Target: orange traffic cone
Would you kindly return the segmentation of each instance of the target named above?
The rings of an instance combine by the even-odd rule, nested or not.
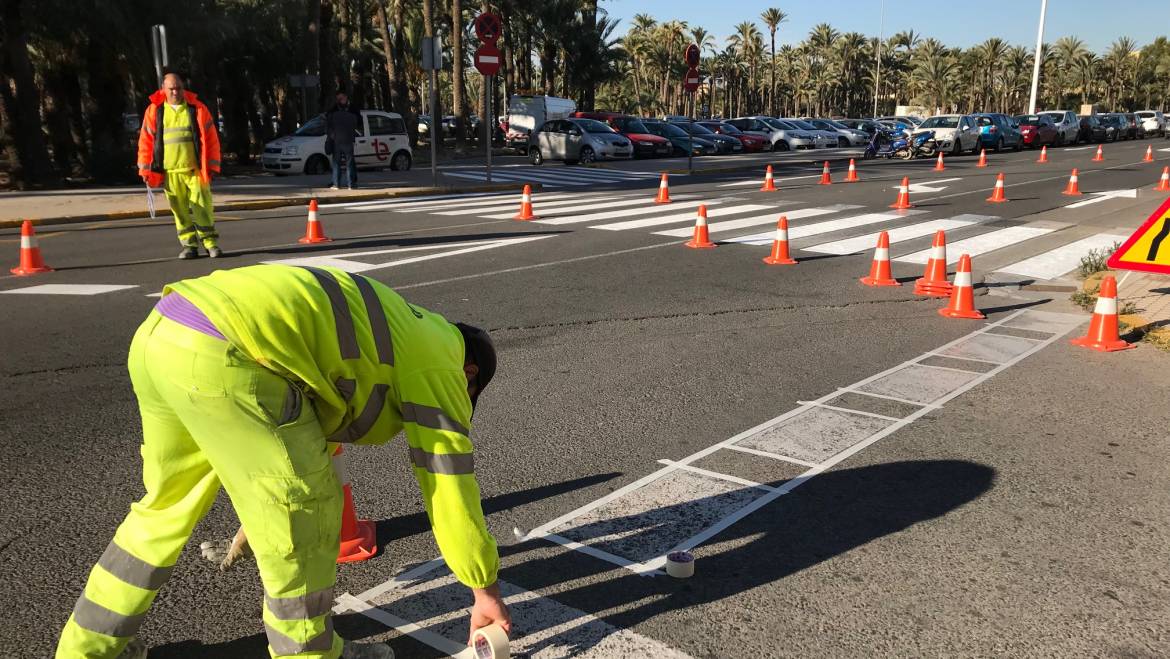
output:
[[[28,220],[24,220],[21,226],[21,242],[19,256],[20,263],[18,267],[9,269],[12,274],[22,276],[54,271],[51,267],[45,266],[37,241],[32,222]]]
[[[1095,155],[1092,159],[1092,162],[1100,162],[1104,161],[1103,153],[1103,149],[1102,145],[1099,145]]]
[[[1078,196],[1083,195],[1079,189],[1078,171],[1075,167],[1071,173],[1066,188],[1063,192],[1064,195],[1073,196]]]
[[[864,286],[879,287],[902,286],[892,276],[889,252],[889,234],[883,230],[879,235],[869,276],[859,280]]]
[[[339,445],[333,455],[333,466],[338,478],[342,482],[343,500],[339,554],[337,558],[338,563],[362,561],[372,557],[378,551],[374,521],[357,519],[352,497],[352,487],[342,458],[343,447]]]
[[[1087,335],[1070,341],[1072,344],[1104,352],[1118,351],[1137,347],[1119,338],[1118,306],[1117,301],[1117,285],[1115,279],[1111,274],[1103,278],[1100,287],[1096,304]]]
[[[764,183],[760,191],[767,192],[778,191],[774,184],[773,171],[772,165],[768,165],[766,170]]]
[[[1143,158],[1143,162],[1152,162],[1154,161],[1152,149],[1152,145],[1148,145],[1145,154]]]
[[[692,240],[685,243],[685,247],[696,249],[704,249],[717,247],[710,241],[707,220],[707,210],[705,205],[700,205],[698,208]]]
[[[956,270],[950,302],[948,306],[937,311],[941,316],[952,318],[975,319],[983,319],[987,317],[974,307],[971,265],[971,260],[969,254],[963,254],[960,258],[957,270]]]
[[[1155,191],[1170,191],[1170,167],[1164,167],[1162,174],[1158,183],[1155,187]]]
[[[820,179],[818,183],[821,185],[831,185],[832,183],[830,173],[830,169],[828,161],[824,161],[823,171]]]
[[[657,204],[666,204],[671,203],[669,195],[668,176],[665,172],[661,176],[660,184],[655,202]]]
[[[847,182],[857,182],[860,180],[857,174],[855,163],[854,159],[850,159],[847,175],[844,181]]]
[[[945,171],[943,152],[939,152],[935,166],[932,171]]]
[[[790,257],[788,238],[788,221],[786,216],[781,216],[777,226],[775,238],[773,243],[771,255],[762,259],[764,263],[771,265],[789,265],[798,263]]]
[[[512,219],[520,221],[526,221],[540,219],[534,214],[531,196],[531,186],[527,184],[523,187],[521,203],[519,213]]]
[[[1039,157],[1036,162],[1039,163],[1047,163],[1048,161],[1047,150],[1047,146],[1043,146]]]
[[[309,204],[307,222],[305,235],[297,241],[303,244],[310,244],[330,242],[333,241],[324,235],[323,229],[318,217],[318,203],[316,199],[312,199]]]
[[[976,167],[980,168],[984,168],[988,166],[987,158],[985,149],[980,149],[980,157],[977,163]]]
[[[909,181],[908,177],[904,177],[901,182],[896,200],[894,204],[890,205],[890,208],[897,209],[908,209],[914,206],[910,203],[909,192]]]
[[[987,199],[986,201],[994,203],[1002,203],[1007,201],[1004,191],[1004,173],[999,173],[994,187],[992,196]]]
[[[951,295],[953,287],[947,278],[946,236],[944,230],[938,230],[934,236],[931,253],[925,268],[923,277],[915,281],[914,295],[937,297],[946,297]]]

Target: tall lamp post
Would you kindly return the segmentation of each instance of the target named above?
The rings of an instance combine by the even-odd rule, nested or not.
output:
[[[1033,74],[1032,79],[1028,113],[1033,115],[1036,111],[1037,97],[1039,77],[1041,66],[1041,56],[1046,14],[1047,0],[1041,0],[1041,8],[1035,52]]]
[[[879,37],[877,41],[876,54],[876,67],[873,116],[878,117],[878,101],[880,89],[881,65],[881,55],[882,43],[884,39],[884,24],[885,0],[882,0],[881,9],[881,15],[879,29]]]

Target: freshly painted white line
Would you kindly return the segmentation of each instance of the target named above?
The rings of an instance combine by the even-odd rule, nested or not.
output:
[[[923,368],[927,368],[967,374],[981,373],[983,371],[973,371],[957,368],[940,366],[931,364],[920,363],[917,365]]]
[[[1079,151],[1086,150],[1094,148],[1090,146],[1085,146],[1083,147],[1067,147],[1061,150],[1069,152],[1073,151]]]
[[[1093,197],[1064,206],[1067,209],[1074,209],[1079,208],[1111,199],[1118,198],[1137,198],[1137,189],[1131,189],[1127,190],[1120,190],[1097,192],[1089,193]]]
[[[493,213],[499,214],[508,211],[507,216],[495,219],[510,219],[518,210],[522,197],[518,195],[513,198],[486,204],[477,205],[473,207],[460,205],[459,206],[447,205],[438,210],[432,209],[424,209],[428,212],[439,215],[448,216],[481,215],[485,217]],[[580,193],[561,193],[556,195],[544,194],[540,195],[532,194],[531,200],[535,208],[544,208],[568,205],[581,205],[583,200],[596,199],[613,199],[620,196],[614,195],[603,197],[586,196]],[[449,208],[453,210],[442,210]]]
[[[750,454],[790,463],[808,468],[817,466],[815,463],[772,452],[765,451],[749,447],[734,445],[728,445],[721,448],[742,453]]]
[[[948,263],[953,263],[958,261],[963,253],[973,257],[1041,236],[1053,232],[1051,228],[1016,226],[998,230],[970,238],[964,239],[947,245],[947,251]],[[893,260],[900,262],[926,264],[933,250],[927,249],[898,257]]]
[[[689,472],[738,484],[761,489],[765,491],[772,491],[776,488],[764,484],[734,476],[701,468],[687,464],[678,466],[679,468]],[[665,465],[674,465],[673,461],[665,459],[661,459],[656,462]]]
[[[937,350],[926,354],[929,357],[938,357],[950,359],[955,359],[971,361],[999,366],[1002,362],[993,361],[971,357],[958,357],[951,355],[943,354]],[[934,367],[925,364],[921,364],[923,366]],[[980,371],[971,371],[969,372],[976,373]],[[952,369],[951,370],[956,370],[961,371],[962,369]],[[939,368],[947,368],[945,367],[936,367]]]
[[[440,651],[450,656],[454,659],[475,659],[474,650],[465,644],[460,644],[396,616],[346,593],[337,598],[338,606],[344,607],[339,613],[350,611],[362,614]]]
[[[938,185],[938,184],[963,180],[960,178],[947,178],[945,179],[929,180],[925,182],[917,183],[911,183],[908,187],[909,193],[916,194],[939,192],[950,186]],[[901,189],[899,184],[890,189],[897,190]]]
[[[915,213],[923,213],[927,211],[889,211],[885,212],[870,213],[817,223],[790,227],[789,232],[789,239],[794,240],[857,227],[896,220]],[[774,237],[774,232],[766,232],[720,240],[722,242],[755,245],[770,245]]]
[[[763,225],[775,225],[781,215],[787,216],[790,221],[856,209],[861,206],[842,204],[814,208],[799,209],[746,218],[723,221],[714,221],[709,224],[709,233],[715,233],[736,230]],[[689,229],[679,229],[657,232],[655,234],[676,237],[683,237],[691,234]],[[790,225],[789,238],[793,239],[794,228]]]
[[[512,173],[512,172],[497,174],[493,171],[493,178],[498,177],[502,179],[520,182],[538,182],[550,187],[565,186],[575,187],[587,185],[585,181],[573,179],[567,179],[554,175],[548,175],[533,173]]]
[[[334,267],[357,273],[393,267],[476,252],[507,246],[520,244],[551,237],[549,234],[514,238],[409,247],[400,247],[315,257],[310,256],[268,261],[263,263],[274,264],[320,266]],[[446,250],[440,252],[407,258],[389,262],[371,264],[350,259],[357,257],[404,253],[434,250]]]
[[[999,218],[994,216],[965,214],[949,218],[932,220],[916,224],[887,230],[890,243],[894,244],[921,237],[932,235],[938,230],[948,231]],[[858,253],[873,249],[881,232],[815,245],[801,250],[810,252],[843,255]]]
[[[446,200],[483,197],[500,195],[500,192],[480,192],[480,193],[429,195],[367,201],[324,203],[319,203],[317,208],[322,209],[341,207],[356,209],[368,206],[388,206],[403,203],[414,203],[437,200]]]
[[[871,397],[879,398],[916,406],[919,407],[937,407],[930,403],[925,403],[918,401],[913,401],[908,399],[866,391],[847,388],[840,388],[838,391],[842,393],[851,393]]]
[[[1039,279],[1054,279],[1077,268],[1082,257],[1086,256],[1091,250],[1107,249],[1117,242],[1123,242],[1127,236],[1116,234],[1096,234],[1001,268],[997,271],[1023,275]]]
[[[613,231],[643,228],[683,222],[695,222],[696,213],[691,212],[616,223],[594,226],[589,228]],[[767,205],[750,204],[726,207],[722,206],[713,207],[711,202],[706,202],[708,209],[708,226],[713,227],[715,221],[722,217],[767,209]],[[687,229],[685,235],[691,235],[691,230]],[[659,212],[668,209],[657,208]],[[677,208],[678,203],[670,205]],[[693,206],[699,206],[696,202]]]
[[[857,410],[830,405],[826,403],[813,401],[797,401],[797,405],[808,406],[814,406],[850,414],[855,414],[868,417],[891,421],[900,421],[901,419],[897,417],[893,417],[870,412]]]
[[[0,294],[56,295],[92,296],[126,289],[137,288],[137,285],[111,285],[89,284],[43,284],[22,288],[0,291]]]
[[[764,176],[762,173],[758,179],[722,184],[716,187],[722,188],[735,187],[758,186],[762,187]],[[819,178],[820,174],[803,176],[787,177],[774,176],[774,182],[778,187],[782,181],[791,181],[814,178]]]
[[[490,207],[509,203],[518,204],[521,198],[521,191],[516,191],[503,195],[495,195],[490,198],[485,198],[464,202],[460,200],[429,201],[416,204],[409,203],[386,206],[391,210],[415,210],[438,209],[451,207],[466,208],[477,208]],[[565,200],[569,199],[580,198],[580,194],[567,192],[559,193],[548,193],[536,192],[531,195],[534,202],[539,201]],[[452,201],[458,202],[453,204]]]
[[[161,298],[162,296],[162,292],[157,292],[155,293],[147,294],[146,297]]]
[[[653,199],[647,199],[643,196],[633,199],[629,198],[616,201],[597,203],[583,202],[579,199],[568,202],[545,204],[534,203],[534,212],[543,219],[550,219],[561,216],[600,209],[615,208],[640,205],[653,206]],[[513,214],[501,213],[499,214],[487,215],[483,217],[490,219],[510,219]],[[551,207],[555,208],[553,212],[546,211]],[[511,213],[515,214],[515,208]]]

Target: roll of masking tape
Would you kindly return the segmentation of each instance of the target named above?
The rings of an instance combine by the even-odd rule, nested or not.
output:
[[[494,624],[476,630],[472,636],[472,646],[477,659],[510,659],[510,646],[508,636],[500,626]]]
[[[688,578],[694,575],[695,569],[695,558],[691,553],[684,551],[674,552],[667,555],[666,570],[667,574],[676,578]]]

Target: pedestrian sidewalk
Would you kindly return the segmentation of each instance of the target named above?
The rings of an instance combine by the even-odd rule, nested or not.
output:
[[[1159,329],[1166,331],[1170,326],[1170,275],[1164,275],[1134,271],[1118,273],[1119,288],[1118,296],[1121,303],[1133,303],[1136,308],[1133,325],[1144,332]]]

